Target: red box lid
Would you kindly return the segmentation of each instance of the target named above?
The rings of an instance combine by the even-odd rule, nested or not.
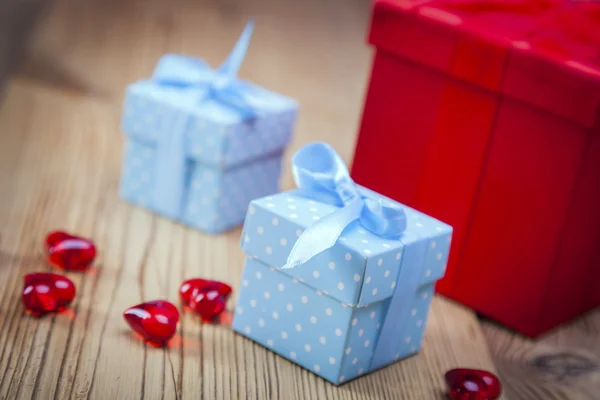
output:
[[[508,95],[589,126],[597,120],[600,103],[600,2],[579,0],[375,0],[369,42],[378,48],[445,72],[452,76],[491,90]]]

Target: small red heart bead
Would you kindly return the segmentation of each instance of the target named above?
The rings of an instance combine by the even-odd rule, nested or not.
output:
[[[48,255],[48,259],[50,263],[60,268],[67,270],[76,270],[81,271],[87,269],[95,259],[96,255],[96,247],[92,241],[84,238],[72,235],[62,231],[55,231],[48,234],[46,238],[45,244]]]
[[[50,273],[33,273],[25,275],[24,280],[24,289],[22,295],[22,299],[25,306],[33,315],[40,315],[50,312],[58,311],[70,304],[74,299],[76,292],[75,286],[71,280],[61,275]]]
[[[45,246],[47,251],[51,250],[50,249],[61,241],[70,237],[72,236],[67,233],[62,231],[54,231],[49,233],[46,237]]]
[[[501,383],[497,376],[487,371],[472,369],[460,368],[448,371],[445,375],[445,379],[449,389],[450,396],[452,400],[495,400],[501,395]]]
[[[182,299],[189,307],[200,315],[204,321],[211,321],[225,310],[227,300],[232,292],[232,287],[222,282],[197,278],[193,278],[183,282],[180,288],[180,295]]]
[[[141,335],[149,342],[156,345],[164,345],[167,341],[173,337],[176,332],[176,327],[179,320],[179,313],[176,307],[170,302],[163,300],[154,300],[134,306],[126,310],[123,314],[124,318],[134,331]]]

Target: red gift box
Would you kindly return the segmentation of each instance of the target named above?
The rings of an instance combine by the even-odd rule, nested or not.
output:
[[[439,1],[379,0],[375,2],[369,41],[376,50],[352,172],[355,181],[448,223],[455,229],[446,277],[437,285],[439,292],[529,336],[535,336],[600,304],[600,4],[587,1],[515,0],[453,0]]]

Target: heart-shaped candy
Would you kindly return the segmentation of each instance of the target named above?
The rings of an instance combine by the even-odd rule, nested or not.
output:
[[[453,400],[495,400],[501,395],[501,383],[497,376],[487,371],[474,369],[459,368],[448,371],[445,375],[445,379],[449,389],[450,398]]]
[[[212,321],[225,310],[227,300],[232,292],[232,287],[222,282],[197,278],[193,278],[183,282],[180,288],[180,295],[184,303],[201,316],[203,321]]]
[[[75,286],[71,280],[61,275],[50,273],[31,273],[24,276],[24,287],[22,295],[22,299],[25,306],[33,315],[41,315],[50,312],[58,311],[70,304],[74,299],[76,292]]]
[[[96,255],[96,247],[92,241],[84,238],[72,235],[62,231],[55,231],[48,234],[46,238],[45,244],[48,255],[48,259],[50,263],[60,268],[67,270],[76,270],[81,271],[87,269],[95,259]]]
[[[174,336],[179,318],[179,313],[176,307],[170,302],[163,300],[152,300],[154,301],[145,302],[129,308],[123,314],[124,318],[134,331],[143,336],[145,340],[155,345],[163,345]]]

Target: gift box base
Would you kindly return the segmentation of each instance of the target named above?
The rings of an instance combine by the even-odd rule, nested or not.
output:
[[[177,218],[173,218],[154,209],[152,207],[148,202],[138,198],[129,198],[125,195],[121,195],[122,200],[134,206],[141,207],[153,214],[160,217],[164,217],[173,221],[174,222],[182,224],[186,226],[200,231],[203,233],[211,235],[217,235],[231,231],[239,227],[243,221],[232,222],[230,225],[203,225],[199,224],[195,221],[185,220]]]
[[[127,139],[124,162],[119,191],[120,197],[129,203],[143,207],[155,213],[177,221],[206,233],[216,234],[235,228],[243,223],[248,205],[253,199],[273,194],[278,191],[281,169],[282,151],[257,160],[226,170],[221,170],[190,160],[186,162],[185,195],[178,214],[166,214],[157,209],[153,203],[154,174],[156,151],[156,147],[134,139]]]
[[[344,385],[354,380],[377,372],[401,361],[410,358],[419,354],[422,349],[418,349],[415,351],[410,351],[406,354],[399,354],[397,359],[389,363],[363,373],[341,381],[339,380],[333,380],[323,376],[317,372],[308,368],[304,368],[317,376],[336,386]],[[291,358],[289,354],[285,354],[269,346],[265,341],[248,334],[238,329],[237,330],[234,325],[233,331],[247,339],[273,352],[291,362],[298,365],[297,360]]]
[[[389,299],[373,303],[365,307],[351,307],[255,259],[247,259],[242,278],[242,283],[233,322],[233,330],[272,351],[320,376],[333,384],[338,385],[376,370],[371,368],[371,363],[381,328],[386,316]],[[412,299],[411,311],[402,337],[398,338],[398,345],[392,361],[378,369],[415,354],[420,350],[429,307],[433,294],[433,284],[429,283],[420,287]]]

